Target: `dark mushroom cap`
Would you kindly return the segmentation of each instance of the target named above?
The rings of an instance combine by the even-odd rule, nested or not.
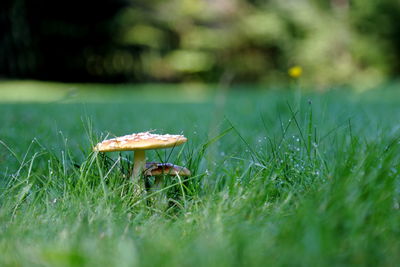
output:
[[[150,163],[146,163],[146,167],[144,171],[144,175],[147,176],[158,176],[167,175],[178,176],[176,175],[183,176],[189,176],[192,174],[191,173],[187,168],[169,163],[162,163],[148,162]]]

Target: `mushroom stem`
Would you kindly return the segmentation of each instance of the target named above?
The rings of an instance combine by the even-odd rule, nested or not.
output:
[[[138,150],[134,151],[134,164],[133,168],[132,179],[133,181],[137,181],[137,183],[140,183],[140,178],[144,169],[145,169],[146,163],[145,150]]]

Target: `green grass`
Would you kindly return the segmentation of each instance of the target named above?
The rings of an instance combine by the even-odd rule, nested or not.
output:
[[[0,111],[0,266],[272,266],[339,266],[343,265],[396,266],[400,260],[400,143],[400,105],[397,91],[389,89],[361,94],[341,91],[322,94],[303,94],[300,107],[291,93],[272,91],[232,91],[222,98],[209,91],[202,101],[189,101],[184,97],[171,97],[173,90],[160,88],[145,93],[148,97],[138,100],[144,91],[129,92],[130,99],[124,98],[124,90],[118,90],[101,101],[102,91],[93,86],[97,101],[85,97],[82,104],[78,99],[48,103],[1,103]],[[108,135],[121,135],[150,129],[163,133],[184,133],[190,142],[174,149],[148,153],[150,160],[166,161],[185,166],[192,170],[193,176],[187,180],[168,178],[162,191],[139,197],[132,193],[134,185],[123,176],[129,175],[132,157],[130,153],[93,154],[91,145]],[[156,196],[167,196],[170,202],[163,205]],[[11,97],[3,101],[17,101]]]

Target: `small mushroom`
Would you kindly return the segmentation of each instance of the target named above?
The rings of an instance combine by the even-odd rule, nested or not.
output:
[[[146,164],[146,169],[144,172],[145,177],[154,176],[155,178],[154,185],[151,189],[157,191],[161,189],[162,181],[164,176],[168,175],[173,176],[190,176],[191,172],[187,168],[169,163],[162,163],[150,162]],[[166,195],[162,193],[154,198],[159,208],[163,209],[164,207],[162,203],[166,204]],[[150,189],[150,185],[147,183],[148,188]]]
[[[191,173],[187,168],[176,165],[169,163],[162,163],[148,162],[150,163],[146,163],[146,168],[144,172],[145,177],[146,176],[160,176],[167,175],[178,176],[176,175],[183,176],[189,176],[192,174]]]
[[[135,133],[102,141],[94,147],[94,151],[104,152],[119,151],[134,151],[134,162],[133,166],[132,179],[135,181],[139,179],[146,167],[146,162],[145,151],[152,149],[157,149],[173,147],[180,145],[186,142],[187,138],[182,135],[176,135],[164,134],[166,135],[153,134],[149,132],[144,132],[140,133]]]

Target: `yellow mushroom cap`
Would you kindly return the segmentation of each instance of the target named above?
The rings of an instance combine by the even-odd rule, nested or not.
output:
[[[119,151],[125,151],[144,150],[164,148],[172,147],[180,145],[186,142],[187,138],[182,135],[174,135],[166,134],[162,135],[158,134],[153,134],[149,132],[143,132],[141,133],[135,133],[102,141],[94,147],[94,151],[104,152]]]

